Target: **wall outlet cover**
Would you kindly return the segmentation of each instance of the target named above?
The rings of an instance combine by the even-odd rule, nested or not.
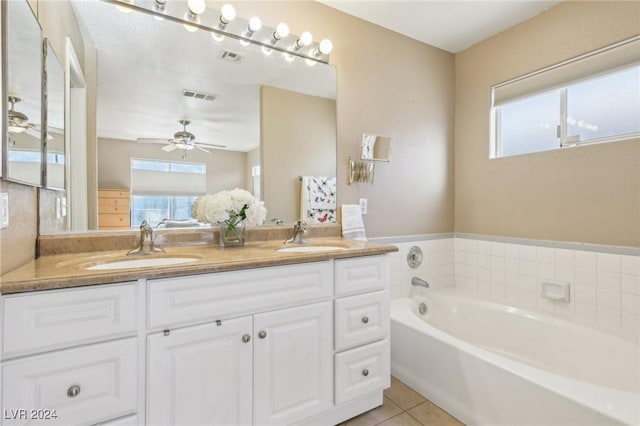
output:
[[[363,198],[362,198],[358,200],[360,201],[359,202],[361,213],[361,214],[365,215],[367,214],[368,206],[368,200]]]
[[[0,229],[8,228],[9,224],[9,200],[8,193],[0,193]]]

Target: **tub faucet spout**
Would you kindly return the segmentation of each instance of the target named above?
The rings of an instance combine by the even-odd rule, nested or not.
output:
[[[427,288],[429,288],[429,286],[428,282],[418,277],[416,277],[414,276],[411,281],[411,283],[413,286],[417,286]]]

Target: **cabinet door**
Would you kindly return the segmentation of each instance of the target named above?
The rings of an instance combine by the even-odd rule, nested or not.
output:
[[[251,316],[237,319],[198,326],[158,333],[148,337],[148,377],[147,424],[155,425],[247,425],[252,423],[252,323]]]
[[[333,383],[332,346],[332,310],[331,301],[257,315],[254,318],[254,425],[282,425],[295,423],[331,407]]]

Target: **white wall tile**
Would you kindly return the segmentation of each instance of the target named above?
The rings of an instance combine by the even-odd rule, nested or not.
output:
[[[621,258],[621,270],[622,274],[632,275],[636,275],[636,276],[640,275],[640,256],[630,256],[622,255]]]
[[[537,261],[537,251],[535,246],[521,245],[520,248],[520,259],[524,260],[533,261]]]
[[[557,266],[556,264],[554,275],[555,280],[559,282],[572,283],[574,282],[574,267]]]
[[[500,256],[504,257],[506,251],[505,244],[500,242],[492,242],[491,245],[491,255],[496,256]]]
[[[515,259],[519,259],[520,257],[520,246],[516,244],[505,244],[505,257]]]
[[[504,301],[506,297],[506,293],[505,286],[500,284],[496,284],[492,283],[491,286],[491,298],[494,300],[500,301]]]
[[[539,289],[538,282],[537,278],[532,276],[526,275],[520,275],[520,281],[519,279],[520,287],[520,288],[526,291],[536,293]]]
[[[537,269],[537,278],[545,280],[554,280],[555,274],[554,263],[538,262]]]
[[[574,251],[565,249],[555,249],[555,263],[556,267],[574,268],[575,261],[574,260]]]
[[[537,276],[537,262],[528,260],[521,259],[520,262],[520,271],[521,275]]]
[[[574,282],[578,285],[588,286],[592,287],[596,287],[597,283],[597,277],[595,268],[591,270],[587,269],[581,268],[576,267],[574,271]]]
[[[637,294],[640,294],[640,276],[628,275],[623,274],[621,277],[621,288],[622,292]]]
[[[577,302],[585,304],[596,305],[597,303],[597,296],[596,287],[576,285],[572,287],[574,300]]]
[[[520,267],[520,260],[517,258],[506,257],[505,260],[505,271],[509,272],[518,273],[519,273]]]
[[[640,316],[640,295],[633,294],[629,293],[622,293],[621,298],[621,310],[624,312],[632,313]]]
[[[602,307],[619,310],[621,309],[621,293],[598,288],[597,291],[597,303],[599,307]]]
[[[595,271],[597,267],[597,257],[595,252],[575,251],[575,267],[586,270],[590,270]]]
[[[518,273],[512,272],[505,272],[505,285],[509,287],[513,287],[516,288],[520,287],[520,277]]]
[[[502,256],[491,255],[491,262],[490,267],[493,269],[501,270],[505,271],[505,258]]]
[[[597,274],[597,285],[598,289],[604,289],[612,291],[621,292],[621,274],[612,272],[598,271]]]
[[[621,273],[621,262],[620,255],[618,255],[607,253],[597,253],[597,268],[598,272],[610,272]]]
[[[491,269],[490,272],[490,280],[492,284],[500,284],[504,286],[506,282],[506,278],[505,271],[503,270],[495,269]]]
[[[520,295],[520,304],[523,308],[531,310],[535,310],[537,307],[537,295],[535,292],[527,291],[521,288]]]
[[[549,263],[553,263],[555,258],[555,249],[547,247],[537,247],[537,260],[538,262]]]
[[[640,316],[634,314],[623,312],[621,316],[621,327],[623,330],[636,337],[636,341],[638,340],[638,336],[640,336]]]

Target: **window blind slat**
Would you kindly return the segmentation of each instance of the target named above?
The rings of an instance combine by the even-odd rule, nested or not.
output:
[[[538,93],[560,87],[604,73],[640,64],[640,37],[635,37],[610,47],[600,50],[566,62],[493,87],[493,106],[499,106],[505,103]]]

